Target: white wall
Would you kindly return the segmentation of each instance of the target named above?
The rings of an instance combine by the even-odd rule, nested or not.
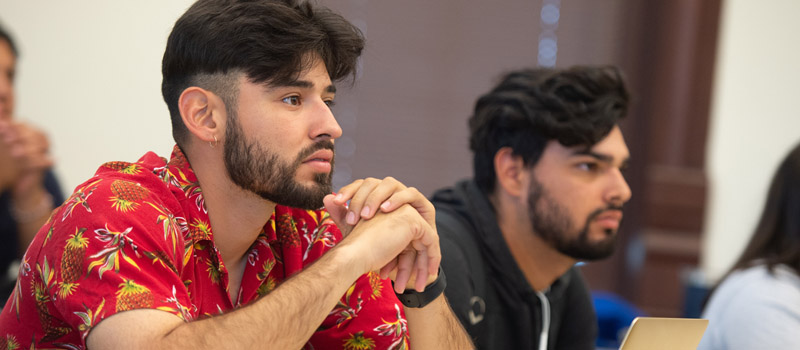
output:
[[[152,150],[163,156],[168,156],[173,144],[170,131],[169,114],[160,94],[161,60],[167,37],[175,21],[193,1],[189,0],[147,0],[129,1],[85,0],[63,1],[28,0],[2,0],[0,4],[0,20],[13,35],[22,55],[18,63],[16,116],[42,127],[51,136],[52,150],[57,163],[55,169],[61,181],[64,193],[69,194],[76,185],[90,177],[101,163],[113,160],[135,161],[147,151]]]
[[[725,272],[738,256],[750,237],[761,211],[769,182],[778,164],[793,146],[800,141],[800,112],[797,107],[800,96],[800,24],[796,17],[800,12],[800,1],[792,0],[753,1],[749,0],[724,0],[714,95],[707,153],[710,188],[702,262],[702,267],[709,277],[715,279]]]

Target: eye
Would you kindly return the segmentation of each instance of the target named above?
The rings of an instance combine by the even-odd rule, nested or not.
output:
[[[289,96],[284,98],[283,97],[282,102],[294,106],[299,106],[301,101],[299,96]]]
[[[576,165],[576,167],[580,170],[588,172],[594,172],[598,170],[599,166],[597,163],[593,162],[583,162]]]
[[[323,102],[330,108],[332,108],[336,104],[334,100],[327,100]]]

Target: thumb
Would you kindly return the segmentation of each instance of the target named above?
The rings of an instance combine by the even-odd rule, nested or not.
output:
[[[323,199],[323,203],[326,209],[335,223],[342,233],[342,235],[346,237],[349,232],[351,231],[352,227],[346,223],[345,218],[347,211],[347,207],[343,204],[337,204],[334,202],[335,194],[328,194]]]

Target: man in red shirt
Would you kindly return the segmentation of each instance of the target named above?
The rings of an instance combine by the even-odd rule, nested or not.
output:
[[[468,348],[472,345],[441,294],[445,281],[437,272],[441,259],[432,206],[419,192],[392,179],[356,181],[332,195],[333,140],[342,134],[330,110],[335,94],[333,82],[352,74],[364,40],[357,28],[329,10],[306,3],[267,1],[198,0],[175,24],[164,55],[162,92],[170,111],[176,146],[169,160],[148,152],[137,163],[106,162],[58,208],[39,232],[24,257],[15,291],[0,316],[0,346],[7,348],[206,348],[343,349]]]

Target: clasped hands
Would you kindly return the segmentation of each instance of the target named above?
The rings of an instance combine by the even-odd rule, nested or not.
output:
[[[5,187],[11,187],[16,197],[24,197],[29,193],[41,186],[44,172],[53,165],[53,160],[49,154],[49,144],[46,134],[27,123],[10,120],[0,120],[0,161],[4,170],[0,176],[0,186]]]
[[[441,255],[435,223],[435,208],[416,188],[407,187],[395,179],[388,177],[382,180],[371,178],[356,181],[340,189],[339,193],[326,196],[323,203],[345,238],[339,245],[355,245],[368,271],[378,270],[381,278],[393,278],[396,292],[401,293],[406,289],[413,288],[420,292],[437,277]]]

